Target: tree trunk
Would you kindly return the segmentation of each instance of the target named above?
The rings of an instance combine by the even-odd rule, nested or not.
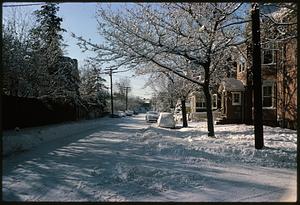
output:
[[[209,87],[208,85],[204,85],[203,87],[204,93],[206,100],[207,117],[208,136],[213,137],[214,137],[215,134],[214,133],[213,116],[212,110],[211,95],[209,91]]]
[[[185,99],[181,99],[182,111],[182,117],[183,127],[188,127],[188,124],[186,114],[186,104],[185,106],[186,100]]]

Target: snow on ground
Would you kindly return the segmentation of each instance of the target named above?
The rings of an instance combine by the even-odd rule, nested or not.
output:
[[[77,135],[82,132],[86,134],[88,131],[92,131],[99,128],[99,120],[83,120],[79,122],[68,122],[64,123],[45,126],[36,127],[32,128],[25,128],[21,129],[21,132],[13,130],[5,131],[2,139],[3,149],[3,155],[6,156],[12,154],[16,152],[20,152],[32,149],[40,144],[60,138],[66,137],[74,135]]]
[[[161,128],[154,124],[146,123],[142,114],[134,117],[118,118],[104,118],[96,120],[21,130],[16,136],[33,133],[39,133],[34,136],[43,137],[45,142],[34,146],[24,152],[3,158],[3,171],[2,184],[3,200],[8,201],[206,201],[210,202],[219,201],[296,201],[296,142],[297,138],[296,131],[285,129],[264,126],[265,142],[266,147],[262,150],[254,150],[253,126],[239,125],[215,125],[216,138],[207,137],[206,122],[190,123],[188,128],[174,129]],[[9,137],[13,132],[3,132],[4,136]],[[54,131],[57,136],[53,137]]]

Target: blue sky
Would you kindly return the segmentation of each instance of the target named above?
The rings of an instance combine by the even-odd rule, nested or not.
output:
[[[58,15],[63,18],[62,27],[68,31],[64,35],[64,40],[68,47],[66,48],[67,52],[67,56],[77,59],[79,63],[79,67],[83,65],[83,61],[87,58],[95,54],[91,52],[82,52],[78,46],[76,45],[78,41],[70,36],[71,32],[75,33],[77,36],[81,36],[86,39],[91,39],[91,41],[96,43],[101,42],[101,36],[97,32],[97,22],[95,17],[97,8],[97,3],[60,3],[60,9]],[[150,88],[144,88],[144,85],[147,79],[147,76],[132,77],[133,72],[127,72],[125,73],[118,73],[113,76],[113,81],[115,81],[122,77],[130,77],[132,89],[132,95],[143,97],[150,98],[152,92]],[[27,6],[19,7],[18,11],[25,11],[31,13],[35,10],[40,9],[40,5],[35,5],[33,6]],[[3,7],[3,17],[9,14],[11,8]],[[121,7],[121,4],[113,3],[113,8],[117,8]],[[103,76],[107,81],[107,85],[109,85],[109,76]],[[15,4],[13,3],[6,3],[9,4]],[[30,4],[28,1],[26,4]],[[17,4],[22,4],[18,2]]]

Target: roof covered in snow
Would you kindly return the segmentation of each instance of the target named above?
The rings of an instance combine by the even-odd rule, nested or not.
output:
[[[245,89],[244,85],[243,85],[242,81],[238,80],[234,78],[227,78],[223,80],[220,84],[219,88],[219,92],[224,91],[222,90],[229,91],[244,91]]]
[[[261,13],[263,13],[263,14],[273,18],[273,19],[280,20],[290,13],[294,12],[293,11],[293,10],[286,7],[281,7],[277,5],[279,4],[273,3],[266,3],[262,5],[260,9]],[[290,7],[294,7],[291,4],[293,3],[288,3]]]
[[[272,18],[273,17],[275,19],[282,20],[282,18],[283,18],[287,15],[292,12],[292,10],[282,7],[284,8],[281,8],[274,12],[270,14]]]

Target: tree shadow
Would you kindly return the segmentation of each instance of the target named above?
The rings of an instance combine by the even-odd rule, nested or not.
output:
[[[143,123],[138,124],[141,128],[132,125],[130,119],[118,119],[110,123],[114,123],[113,130],[109,124],[105,124],[100,128],[93,129],[44,144],[35,149],[22,154],[9,157],[4,160],[3,173],[4,184],[3,199],[7,201],[24,201],[24,195],[28,195],[37,201],[112,201],[121,200],[130,201],[145,201],[150,200],[165,201],[169,191],[177,193],[189,192],[195,195],[200,194],[204,195],[213,201],[229,200],[227,195],[219,195],[232,193],[233,201],[238,200],[234,193],[240,189],[246,191],[251,187],[262,193],[266,190],[285,193],[286,189],[262,182],[251,182],[243,177],[250,174],[232,169],[223,169],[219,166],[227,164],[230,159],[226,156],[222,156],[202,150],[193,150],[175,141],[163,148],[154,138],[147,141],[141,140],[143,133],[148,131],[160,133],[162,135],[177,138],[184,138],[192,134],[205,135],[205,132],[194,131],[187,133],[154,127],[148,129],[142,128]],[[207,167],[207,160],[213,165]],[[196,159],[192,163],[186,159]],[[181,201],[190,201],[187,197]],[[224,177],[229,175],[237,177]],[[181,199],[175,197],[176,201]]]

